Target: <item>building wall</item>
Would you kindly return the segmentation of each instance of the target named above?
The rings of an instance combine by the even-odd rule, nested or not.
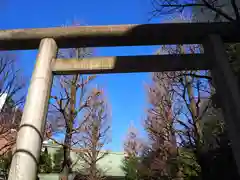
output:
[[[98,161],[98,167],[102,169],[105,173],[106,176],[113,176],[120,177],[124,177],[124,173],[121,168],[122,162],[122,161],[125,156],[124,152],[108,152],[108,153],[105,157]],[[80,160],[79,159],[78,153],[81,153],[87,150],[78,149],[76,148],[71,151],[70,155],[73,162],[74,164],[76,161],[76,165],[73,167],[73,171],[80,171],[84,168],[82,166],[84,162]],[[55,145],[49,145],[45,144],[44,143],[43,148],[47,148],[49,154],[53,155],[60,147],[61,146]],[[104,152],[105,151],[101,152],[104,153]]]
[[[48,174],[40,174],[38,175],[39,179],[40,180],[59,180],[59,174],[55,173],[52,173]],[[74,174],[70,174],[68,178],[68,180],[87,180],[85,179],[81,176],[79,177],[78,175]],[[121,176],[122,177],[106,177],[105,180],[124,180],[125,178]]]
[[[39,179],[40,180],[59,180],[59,174],[53,173],[49,173],[51,174],[40,174],[38,175]],[[75,176],[75,174],[71,174],[70,176],[69,174],[68,180],[73,180]]]

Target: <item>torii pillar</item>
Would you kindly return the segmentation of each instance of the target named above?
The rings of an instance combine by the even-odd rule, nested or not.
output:
[[[46,38],[41,40],[39,51],[37,58],[36,63],[30,84],[21,122],[17,137],[16,145],[16,149],[13,154],[13,157],[9,174],[8,180],[36,180],[38,161],[40,152],[42,144],[43,133],[45,126],[47,112],[48,108],[49,98],[51,90],[53,76],[52,71],[52,65],[56,58],[57,50],[57,46],[55,40],[48,38]]]

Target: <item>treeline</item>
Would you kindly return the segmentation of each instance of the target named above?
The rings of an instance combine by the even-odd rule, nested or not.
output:
[[[173,72],[153,73],[152,78],[152,84],[147,88],[149,101],[152,107],[148,109],[147,117],[144,122],[144,128],[148,138],[140,138],[135,128],[131,127],[125,143],[125,150],[128,155],[123,162],[123,169],[128,180],[139,179],[175,179],[179,180],[192,179],[206,180],[215,179],[239,179],[238,171],[232,151],[231,144],[228,137],[228,130],[225,124],[221,108],[220,98],[215,91],[215,85],[212,79],[210,71],[184,71],[180,72]],[[201,0],[197,1],[165,0],[153,0],[153,17],[158,17],[163,15],[172,16],[172,20],[182,21],[186,22],[205,21],[217,22],[222,21],[230,21],[239,26],[240,18],[239,2],[235,0],[228,2],[219,0],[213,1],[209,1]],[[234,44],[226,44],[226,50],[231,67],[239,82],[240,73],[239,69],[240,55],[240,45],[236,43]],[[177,45],[175,46],[163,46],[158,53],[177,54],[201,53],[204,51],[201,45]],[[189,17],[184,17],[187,13],[185,12],[191,12]]]
[[[151,105],[147,112],[147,116],[144,122],[144,128],[148,138],[140,137],[134,127],[130,127],[125,144],[125,151],[127,156],[123,161],[123,169],[128,180],[145,179],[174,179],[178,180],[193,179],[205,180],[216,179],[239,179],[236,164],[232,153],[231,144],[228,137],[226,128],[221,110],[221,105],[216,103],[216,95],[213,82],[209,71],[182,71],[180,72],[164,72],[152,74],[152,83],[147,88],[149,102]],[[163,47],[165,53],[181,54],[189,52],[199,52],[202,48],[198,45],[178,45],[176,46],[167,46]]]

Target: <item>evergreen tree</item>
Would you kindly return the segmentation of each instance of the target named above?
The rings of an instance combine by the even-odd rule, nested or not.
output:
[[[42,151],[40,155],[39,168],[39,172],[42,173],[51,173],[53,171],[52,160],[51,156],[48,152],[46,147],[43,153]]]
[[[110,124],[109,107],[106,99],[105,99],[103,90],[97,88],[92,90],[92,97],[88,104],[89,110],[85,116],[88,117],[84,124],[82,132],[78,134],[75,138],[76,142],[81,142],[77,144],[80,148],[85,150],[78,154],[80,159],[84,163],[83,167],[85,172],[87,175],[87,180],[101,180],[105,177],[105,173],[109,170],[98,167],[98,162],[106,156],[108,155],[108,151],[101,151],[110,141],[110,132],[111,128]],[[98,96],[95,95],[98,94]]]
[[[129,127],[126,139],[124,143],[124,151],[126,155],[122,162],[122,166],[121,167],[123,171],[125,174],[125,179],[128,180],[135,180],[140,179],[140,170],[140,162],[141,152],[143,148],[143,143],[142,141],[138,136],[137,130],[132,123],[130,127]]]
[[[1,175],[5,175],[7,178],[8,173],[11,163],[12,158],[12,154],[10,151],[8,152],[4,155],[0,157],[0,167]]]
[[[140,160],[139,157],[133,156],[129,156],[131,157],[127,157],[123,159],[121,169],[122,167],[122,169],[125,174],[125,179],[128,180],[138,180],[140,178],[140,174],[138,170],[139,160]]]

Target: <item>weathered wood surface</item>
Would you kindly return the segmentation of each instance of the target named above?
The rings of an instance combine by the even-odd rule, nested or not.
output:
[[[13,155],[10,169],[9,173],[8,180],[36,180],[37,170],[38,168],[39,156],[42,144],[43,136],[48,108],[49,97],[51,92],[51,88],[53,77],[52,70],[52,66],[56,58],[57,51],[57,47],[56,42],[52,39],[47,38],[42,40],[39,47],[39,51],[36,63],[31,80],[22,117],[20,126],[18,130],[16,144],[16,149]]]
[[[53,66],[53,70],[54,74],[69,74],[82,73],[86,74],[95,73],[95,74],[100,73],[120,73],[143,72],[152,72],[167,71],[190,70],[202,70],[211,69],[211,64],[209,60],[202,54],[187,54],[185,55],[166,55],[132,56],[127,56],[105,57],[100,57],[80,59],[79,60],[75,59],[57,59]]]
[[[4,30],[0,30],[0,50],[15,50],[34,49],[38,48],[41,39],[46,38],[54,38],[59,48],[85,47],[86,46],[90,47],[123,46],[146,45],[173,44],[192,44],[201,43],[203,38],[210,34],[219,34],[224,42],[240,42],[240,33],[234,24],[230,23],[172,23],[170,24],[153,24],[131,25],[96,26],[63,27],[51,28],[27,29]]]
[[[224,43],[218,35],[210,35],[206,39],[204,46],[205,52],[207,57],[213,62],[213,66],[211,74],[213,78],[215,85],[217,96],[220,100],[222,110],[226,124],[233,153],[239,174],[240,174],[240,140],[239,142],[240,134],[240,96],[239,92],[240,92],[236,77],[234,75],[230,66],[228,56],[225,49]]]

